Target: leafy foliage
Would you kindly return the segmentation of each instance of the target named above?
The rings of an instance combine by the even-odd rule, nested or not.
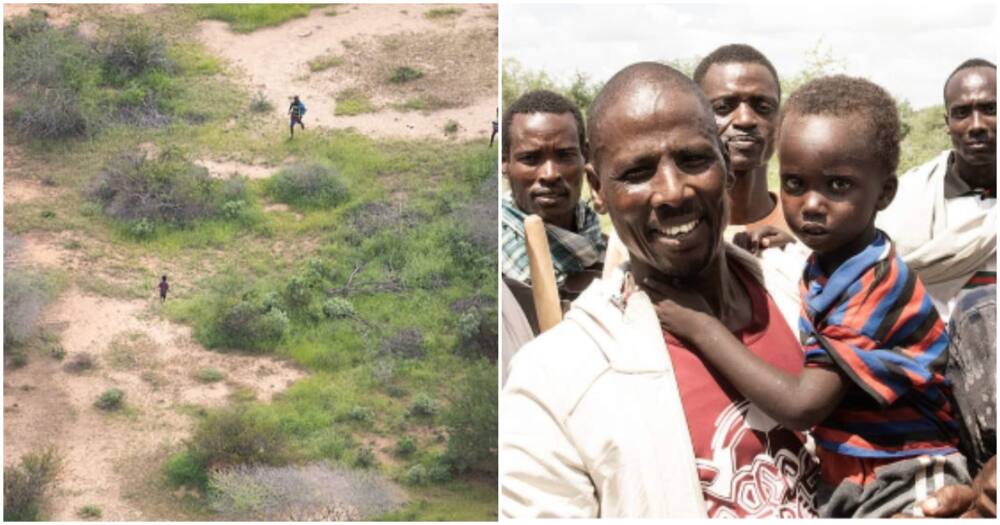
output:
[[[318,162],[298,163],[282,170],[270,179],[266,186],[267,192],[277,201],[305,208],[322,208],[335,206],[345,201],[348,197],[347,185],[334,167],[328,162],[316,161]]]
[[[64,461],[54,448],[49,447],[23,456],[18,466],[4,466],[4,521],[36,521],[42,519],[41,512],[42,504],[50,485],[59,477]]]

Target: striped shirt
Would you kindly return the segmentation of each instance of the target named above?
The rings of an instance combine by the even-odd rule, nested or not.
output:
[[[863,250],[845,262],[829,276],[824,275],[815,254],[810,256],[801,282],[802,308],[799,325],[807,366],[837,367],[858,387],[850,389],[834,412],[813,431],[817,444],[838,454],[867,458],[899,458],[927,454],[946,454],[956,451],[958,426],[955,418],[950,385],[943,376],[947,362],[949,340],[944,325],[922,283],[897,254],[888,238],[879,230],[875,240]]]
[[[607,242],[602,233],[598,215],[583,202],[578,202],[574,219],[578,232],[573,232],[545,222],[545,227],[555,273],[557,285],[562,286],[568,275],[580,272],[604,261]],[[509,192],[502,198],[501,209],[501,234],[502,274],[511,279],[530,284],[530,268],[525,238],[524,219],[529,215],[518,209],[513,200],[512,196]]]

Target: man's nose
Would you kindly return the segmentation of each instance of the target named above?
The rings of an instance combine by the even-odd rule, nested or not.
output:
[[[653,177],[651,181],[651,204],[654,208],[665,205],[676,208],[681,206],[685,198],[685,188],[684,175],[669,163],[664,162]]]
[[[757,117],[755,113],[748,102],[741,102],[734,111],[733,122],[733,126],[740,129],[755,128],[757,124]]]
[[[556,180],[561,176],[557,165],[554,160],[547,160],[540,166],[539,173],[539,178],[549,182]]]
[[[987,122],[987,116],[977,109],[972,112],[969,131],[970,135],[978,135],[987,134],[989,130]]]

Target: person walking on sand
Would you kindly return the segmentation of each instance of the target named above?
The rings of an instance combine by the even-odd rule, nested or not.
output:
[[[304,131],[304,123],[302,122],[302,118],[306,112],[306,107],[301,101],[298,95],[295,95],[291,104],[290,104],[288,112],[290,116],[290,138],[294,138],[294,127],[297,122]]]
[[[163,275],[159,284],[159,291],[160,295],[161,303],[165,301],[169,289],[169,285],[167,281],[167,276]]]

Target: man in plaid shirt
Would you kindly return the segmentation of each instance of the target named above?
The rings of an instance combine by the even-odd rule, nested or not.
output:
[[[539,90],[524,94],[504,112],[502,131],[502,172],[509,182],[511,191],[502,198],[502,271],[506,281],[531,286],[523,223],[527,215],[538,214],[545,223],[557,284],[564,299],[573,299],[601,269],[606,247],[606,238],[602,233],[597,214],[579,199],[587,154],[583,119],[579,109],[567,99],[550,91]]]

